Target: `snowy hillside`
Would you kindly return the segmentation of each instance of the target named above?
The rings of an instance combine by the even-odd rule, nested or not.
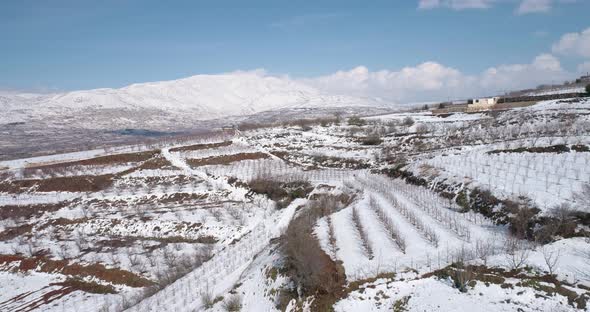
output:
[[[119,110],[129,110],[145,114],[149,112],[185,116],[189,113],[192,120],[202,120],[241,115],[249,115],[265,111],[289,108],[368,106],[381,105],[377,101],[346,96],[325,94],[312,87],[289,79],[269,76],[254,70],[254,72],[238,72],[216,75],[199,75],[177,80],[136,84],[119,89],[100,89],[43,95],[0,94],[0,102],[4,108],[13,113],[0,115],[0,124],[58,115],[74,115],[77,111],[96,110],[106,111]]]
[[[364,118],[322,119],[307,123],[161,140],[147,144],[92,150],[0,162],[0,311],[206,311],[210,312],[239,311],[300,312],[333,311],[590,311],[590,113],[590,99],[549,100],[532,106],[493,113],[434,115],[430,112],[396,113]]]

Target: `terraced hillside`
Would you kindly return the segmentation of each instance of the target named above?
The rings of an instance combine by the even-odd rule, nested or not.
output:
[[[454,311],[457,306],[486,311],[566,311],[587,310],[590,296],[590,183],[586,165],[590,158],[589,100],[547,101],[530,107],[503,112],[435,116],[429,113],[404,113],[363,118],[335,118],[260,127],[230,135],[193,138],[105,151],[92,151],[0,162],[0,311],[272,311],[421,311],[425,310]]]

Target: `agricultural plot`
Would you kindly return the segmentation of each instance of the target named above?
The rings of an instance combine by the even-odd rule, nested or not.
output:
[[[509,198],[523,196],[533,199],[538,206],[545,210],[564,203],[575,204],[574,195],[582,191],[584,186],[590,184],[590,152],[585,151],[579,152],[574,150],[563,153],[532,153],[528,152],[516,153],[506,153],[472,152],[456,155],[440,156],[424,161],[424,164],[432,168],[423,167],[432,174],[441,177],[451,177],[459,180],[463,178],[484,188],[491,190],[500,197]]]
[[[337,212],[330,217],[334,231],[331,238],[327,221],[319,222],[316,231],[324,249],[328,254],[330,250],[338,250],[334,255],[335,259],[343,261],[346,272],[352,280],[362,279],[388,272],[396,272],[408,269],[426,271],[441,268],[463,257],[471,257],[469,261],[478,257],[474,251],[476,245],[485,245],[489,253],[479,255],[484,260],[501,250],[502,242],[506,236],[506,231],[498,228],[491,227],[491,221],[472,213],[460,214],[453,205],[449,206],[449,202],[426,190],[380,176],[364,174],[347,183],[361,192],[358,201],[347,208]],[[330,246],[329,241],[336,242],[336,246]]]
[[[94,306],[108,306],[109,298],[140,295],[147,290],[167,285],[200,265],[226,246],[250,232],[252,227],[263,218],[268,206],[262,197],[253,204],[252,199],[246,200],[241,191],[203,173],[197,174],[185,164],[183,158],[175,157],[168,150],[152,151],[58,162],[15,172],[2,180],[2,215],[0,251],[2,272],[22,272],[37,279],[36,289],[22,288],[22,292],[2,292],[2,310],[35,309],[70,309],[90,300]],[[6,273],[4,277],[13,281],[16,276]],[[126,303],[117,301],[120,310]]]

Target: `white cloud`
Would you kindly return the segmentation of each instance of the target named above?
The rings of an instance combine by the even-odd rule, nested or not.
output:
[[[396,71],[382,70],[372,72],[364,66],[359,66],[348,71],[339,71],[335,73],[317,78],[305,79],[305,82],[327,92],[381,98],[397,103],[401,103],[471,97],[472,96],[497,94],[506,91],[534,87],[539,84],[563,81],[573,76],[563,69],[558,59],[549,54],[540,54],[529,64],[521,64],[503,65],[490,68],[477,75],[467,75],[456,69],[434,62],[426,62],[413,67],[406,67]]]
[[[469,79],[455,69],[433,62],[426,62],[414,67],[406,67],[398,71],[383,70],[371,72],[364,66],[359,66],[348,71],[339,71],[335,73],[317,78],[307,79],[306,82],[322,90],[332,93],[341,93],[359,96],[377,97],[397,101],[408,101],[421,100],[430,96],[435,96],[443,90],[456,87]]]
[[[495,0],[420,0],[418,5],[419,9],[430,9],[442,7],[451,8],[456,10],[471,9],[482,9],[489,8]]]
[[[550,71],[556,71],[554,72],[562,71],[561,65],[559,60],[554,56],[550,54],[541,54],[535,58],[532,64],[532,67],[536,69]]]
[[[560,82],[571,77],[571,74],[563,70],[558,59],[549,54],[541,54],[535,58],[531,64],[522,64],[504,65],[490,68],[482,73],[478,79],[479,90],[486,92],[499,93],[499,91],[509,91],[533,87],[540,84],[556,82]]]
[[[439,7],[441,5],[440,0],[420,0],[418,4],[418,8],[421,9],[430,9]]]
[[[418,8],[421,9],[450,8],[455,10],[474,9],[487,9],[498,3],[509,1],[495,0],[418,0]],[[520,2],[515,12],[520,15],[534,13],[543,13],[548,12],[552,9],[552,5],[555,0],[510,0],[514,2]],[[570,2],[575,2],[575,0],[558,0],[563,3]]]
[[[552,49],[554,53],[565,55],[572,55],[585,57],[590,59],[590,28],[589,28],[579,33],[570,33],[563,35],[559,41],[553,45]]]
[[[519,6],[517,10],[518,15],[519,14],[538,13],[542,13],[550,11],[552,7],[552,0],[523,0]]]

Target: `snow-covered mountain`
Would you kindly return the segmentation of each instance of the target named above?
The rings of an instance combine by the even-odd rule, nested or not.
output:
[[[268,111],[289,108],[310,108],[374,106],[383,106],[381,102],[371,99],[340,95],[327,94],[305,84],[288,78],[270,76],[258,71],[252,71],[213,75],[199,75],[177,80],[136,84],[118,89],[99,89],[42,95],[22,94],[0,94],[0,104],[7,113],[0,116],[0,123],[36,120],[66,116],[74,122],[83,117],[90,117],[98,119],[104,114],[108,116],[107,120],[114,122],[120,121],[139,122],[146,120],[157,123],[164,119],[150,117],[155,116],[177,119],[204,120],[215,119],[232,116],[242,116]]]

